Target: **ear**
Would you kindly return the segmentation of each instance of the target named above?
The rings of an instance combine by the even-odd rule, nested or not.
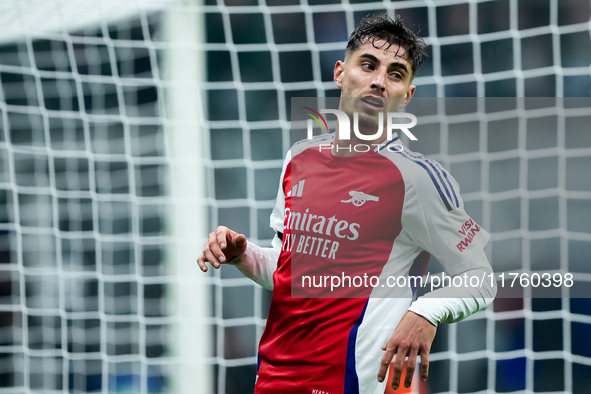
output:
[[[414,95],[416,88],[416,86],[414,85],[410,85],[405,97],[405,98],[401,103],[398,109],[400,109],[406,106],[411,100]]]
[[[335,65],[333,74],[334,76],[333,78],[338,88],[342,88],[342,76],[344,69],[344,62],[340,60],[338,60]]]

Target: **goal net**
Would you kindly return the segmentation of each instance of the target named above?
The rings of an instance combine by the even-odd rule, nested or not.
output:
[[[342,58],[348,35],[361,18],[378,10],[401,15],[429,43],[429,56],[415,80],[418,99],[434,97],[436,112],[446,114],[444,123],[419,122],[411,148],[441,162],[459,182],[468,213],[493,235],[486,251],[496,272],[573,272],[582,285],[591,283],[591,176],[591,110],[591,9],[588,0],[421,0],[386,2],[358,0],[132,0],[125,2],[113,0],[17,0],[0,2],[0,393],[65,392],[166,393],[244,393],[254,391],[258,342],[264,326],[271,295],[228,265],[203,275],[195,263],[210,230],[221,223],[268,247],[273,234],[268,225],[284,156],[291,143],[289,110],[292,97],[338,97],[332,74],[335,61]],[[554,298],[536,298],[531,285],[520,298],[499,298],[492,307],[459,324],[440,326],[432,351],[428,393],[525,392],[583,393],[591,386],[591,301],[569,296],[563,286]],[[465,97],[506,98],[489,111],[486,103]],[[446,113],[446,108],[463,109],[457,114]]]

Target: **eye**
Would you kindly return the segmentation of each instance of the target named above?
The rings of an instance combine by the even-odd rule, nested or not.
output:
[[[363,62],[361,66],[363,70],[372,71],[375,69],[374,65],[372,63],[368,62]]]
[[[403,78],[402,74],[398,72],[392,72],[391,74],[390,72],[390,77],[396,80],[402,80]]]

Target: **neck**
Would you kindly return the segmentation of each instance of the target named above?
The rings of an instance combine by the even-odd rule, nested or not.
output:
[[[369,140],[360,139],[351,127],[348,139],[343,139],[337,125],[332,151],[333,155],[343,157],[360,155],[366,152],[374,150],[387,142],[387,133],[383,130],[379,137]],[[366,135],[376,134],[376,130],[366,130],[360,129],[361,134]],[[393,139],[397,134],[393,133]]]

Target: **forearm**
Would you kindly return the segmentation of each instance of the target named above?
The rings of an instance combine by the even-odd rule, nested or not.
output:
[[[273,290],[273,274],[277,266],[277,262],[280,251],[278,247],[264,248],[259,246],[249,241],[245,252],[228,263],[236,266],[244,275],[263,287],[270,290]]]
[[[493,272],[483,252],[478,257],[476,267],[461,274],[463,278],[466,274],[468,278],[473,276],[478,278],[482,283],[477,286],[465,286],[459,287],[449,286],[441,288],[426,294],[415,301],[409,308],[409,310],[424,317],[436,326],[440,323],[452,323],[462,320],[492,303],[496,294],[496,284],[488,280],[480,280],[482,278],[490,278],[490,274]]]

